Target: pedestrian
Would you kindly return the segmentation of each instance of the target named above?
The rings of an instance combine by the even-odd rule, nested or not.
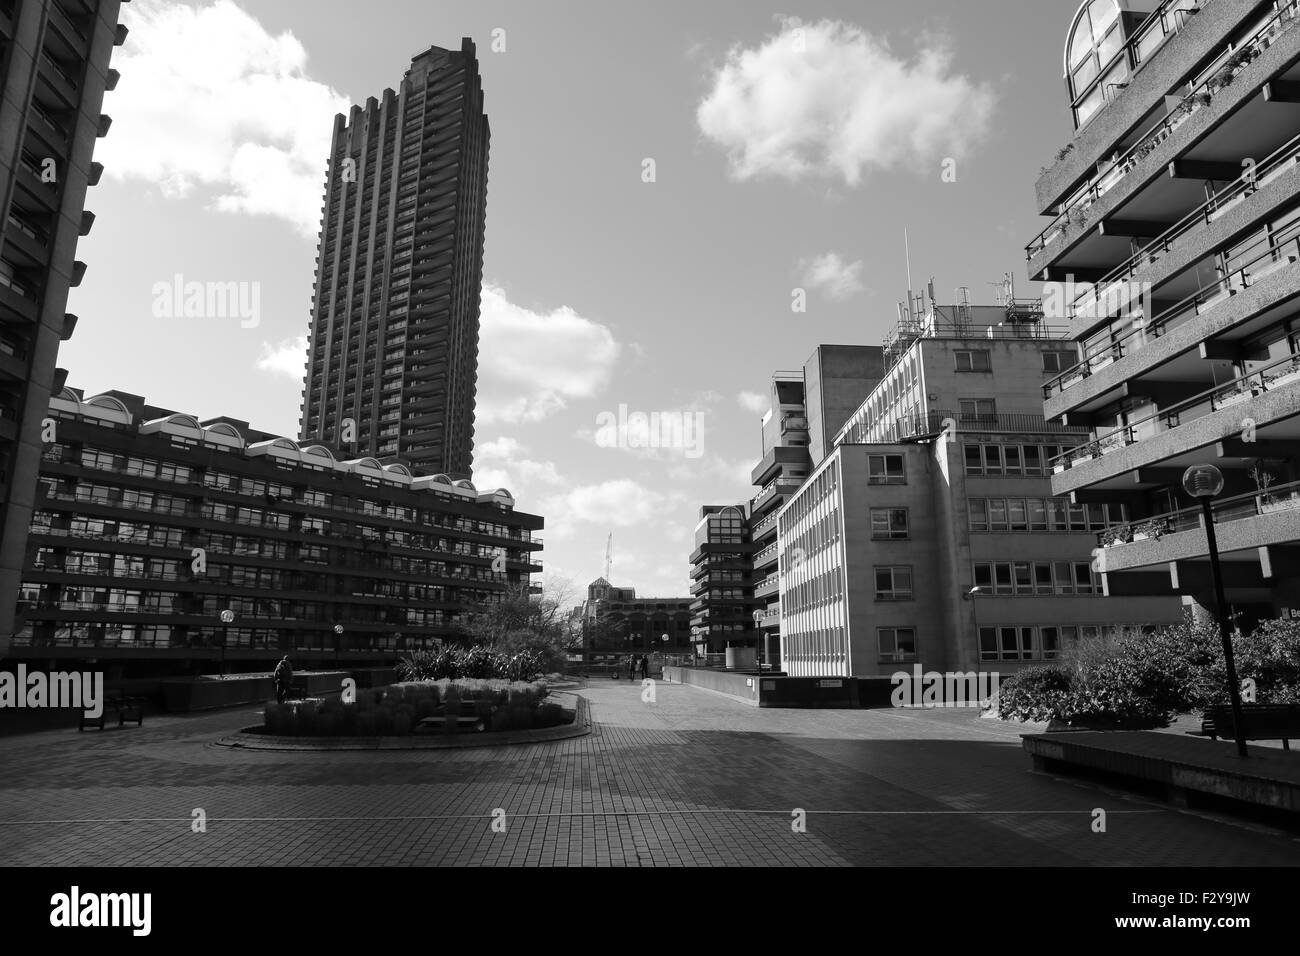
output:
[[[641,656],[639,664],[641,677],[643,680],[648,678],[649,674],[649,660],[646,655]]]
[[[630,681],[634,681],[636,678],[636,659],[634,655],[628,655],[627,662],[628,676]]]
[[[275,688],[277,703],[284,703],[288,697],[292,681],[293,671],[289,656],[286,654],[277,665],[273,673],[273,683]]]

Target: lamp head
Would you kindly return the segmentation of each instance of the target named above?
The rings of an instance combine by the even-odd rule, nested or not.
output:
[[[1185,490],[1190,496],[1197,498],[1212,498],[1220,494],[1224,486],[1224,479],[1221,470],[1212,464],[1201,464],[1189,467],[1185,472],[1182,479],[1182,483]]]

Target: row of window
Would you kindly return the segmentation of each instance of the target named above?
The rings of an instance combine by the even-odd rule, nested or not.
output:
[[[980,562],[974,564],[974,581],[984,594],[1007,595],[1089,595],[1102,593],[1101,582],[1095,578],[1088,562]]]
[[[992,372],[990,350],[980,350],[954,350],[955,370],[959,372]],[[1069,350],[1049,350],[1041,352],[1044,372],[1057,372],[1072,367],[1077,361],[1076,352]]]
[[[1110,526],[1124,523],[1127,519],[1125,506],[1114,504],[1072,504],[1067,497],[1051,498],[968,498],[969,525],[972,532],[1049,532],[1072,533],[1101,531]]]
[[[1058,444],[1045,444],[965,443],[964,448],[965,475],[970,476],[1045,476],[1053,473],[1049,462],[1064,451],[1064,447]]]
[[[1078,641],[1113,635],[1124,626],[1114,625],[991,625],[979,627],[979,647],[981,661],[1024,661],[1057,659],[1062,649]],[[883,662],[901,663],[918,661],[918,654],[915,627],[882,627],[877,629],[879,659]]]

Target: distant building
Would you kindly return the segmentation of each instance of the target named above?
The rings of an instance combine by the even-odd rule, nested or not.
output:
[[[47,406],[57,432],[45,449],[21,592],[18,633],[9,657],[42,660],[77,658],[131,665],[133,674],[178,672],[222,659],[236,669],[261,668],[288,651],[300,660],[386,663],[404,651],[431,646],[460,633],[467,610],[528,582],[539,565],[541,517],[516,511],[508,490],[489,490],[369,457],[343,460],[327,446],[294,442],[228,418],[198,420],[116,390],[89,398],[66,387]]]
[[[1300,245],[1300,87],[1296,86],[1300,41],[1295,2],[1173,2],[1132,4],[1095,0],[1079,9],[1065,37],[1066,85],[1077,132],[1036,183],[1037,208],[1050,220],[1026,248],[1029,278],[1047,281],[1055,311],[1068,326],[1069,354],[1043,387],[1045,416],[1083,429],[1053,461],[1052,493],[1082,503],[1123,507],[1131,520],[1101,535],[1100,571],[1111,594],[1178,595],[1194,612],[1207,613],[1216,601],[1200,502],[1183,491],[1181,477],[1191,464],[1217,465],[1226,480],[1214,510],[1229,615],[1246,630],[1263,619],[1300,616]]]
[[[614,587],[602,576],[591,583],[581,611],[585,648],[590,652],[649,652],[685,653],[690,651],[691,597],[662,598],[654,597],[637,598],[634,588]]]
[[[87,188],[98,183],[103,166],[91,160],[96,139],[108,133],[112,118],[100,113],[104,91],[114,89],[119,74],[108,65],[114,47],[124,43],[128,28],[118,23],[119,0],[23,0],[0,5],[0,248],[0,656],[4,656],[14,630],[14,603],[22,573],[50,397],[61,389],[67,372],[56,367],[59,343],[72,336],[78,317],[65,313],[69,289],[80,285],[87,266],[75,258],[78,237],[89,233],[96,216],[85,210]]]
[[[335,119],[318,255],[300,433],[301,440],[350,449],[353,456],[400,456],[420,469],[468,479],[471,471],[490,133],[474,44],[466,38],[458,51],[433,47],[413,58],[398,91],[389,90]]]
[[[782,668],[792,676],[889,674],[914,662],[929,670],[1014,670],[1026,663],[1053,659],[1069,641],[1122,626],[1170,623],[1180,619],[1179,602],[1168,598],[1105,599],[1101,579],[1090,568],[1097,533],[1128,518],[1123,508],[1076,504],[1052,494],[1049,462],[1079,434],[1041,416],[1041,384],[1058,366],[1064,345],[1035,310],[1010,301],[1000,307],[936,306],[906,314],[884,344],[884,375],[834,438],[833,447],[776,515],[779,557],[778,598]]]

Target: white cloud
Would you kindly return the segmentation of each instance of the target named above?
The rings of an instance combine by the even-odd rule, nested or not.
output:
[[[317,236],[334,114],[350,110],[348,101],[328,86],[310,78],[306,72],[307,54],[301,43],[289,32],[275,36],[230,0],[194,7],[169,0],[137,0],[123,8],[123,22],[131,29],[126,45],[114,54],[114,66],[122,74],[119,86],[105,99],[105,110],[115,118],[113,132],[95,150],[110,177],[150,180],[168,200],[183,199],[201,190],[211,210],[269,216],[289,222],[303,237]]]
[[[822,292],[831,300],[838,301],[848,298],[865,289],[860,277],[864,264],[861,260],[845,262],[838,253],[828,252],[813,258],[800,260],[798,267],[803,285]]]
[[[664,512],[676,502],[675,496],[655,491],[638,482],[628,479],[618,479],[577,487],[544,500],[538,513],[545,514],[551,537],[562,538],[570,537],[574,532],[576,523],[585,523],[617,528],[649,525],[662,519]]]
[[[516,439],[505,435],[492,441],[475,444],[473,478],[476,487],[485,488],[505,487],[516,495],[537,485],[555,486],[563,483],[563,479],[552,461],[541,461],[528,458],[528,449]]]
[[[737,402],[743,408],[755,414],[761,415],[766,413],[770,404],[768,396],[752,391],[742,391],[737,396]]]
[[[925,38],[911,59],[894,54],[887,43],[855,25],[827,18],[807,25],[787,19],[779,32],[755,48],[733,47],[712,77],[712,88],[697,108],[697,121],[704,136],[726,151],[733,176],[740,181],[769,175],[795,181],[810,178],[838,179],[854,187],[871,171],[910,168],[939,177],[941,161],[959,144],[967,148],[984,137],[996,100],[990,87],[952,72],[952,51],[942,39]]]
[[[304,379],[307,356],[308,338],[304,335],[296,338],[283,341],[276,346],[263,342],[260,358],[255,362],[258,370],[295,379],[300,382]]]
[[[622,349],[607,326],[579,315],[566,305],[541,314],[510,302],[504,289],[487,282],[482,289],[478,387],[476,417],[478,424],[537,422],[566,407],[568,400],[595,396],[606,386]]]

